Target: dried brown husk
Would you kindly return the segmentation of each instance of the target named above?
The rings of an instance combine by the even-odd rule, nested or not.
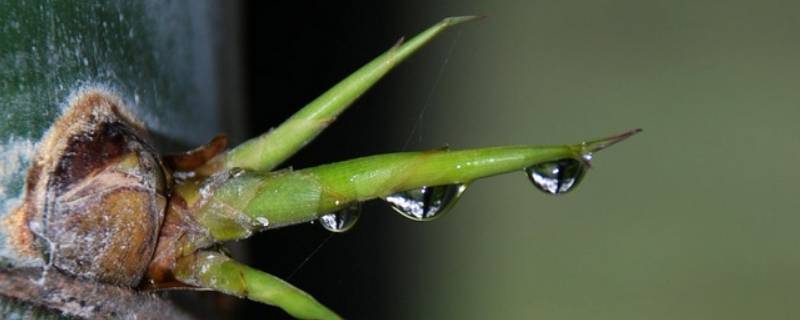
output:
[[[27,178],[25,199],[22,205],[7,221],[12,246],[23,256],[40,257],[46,263],[70,274],[116,285],[135,286],[141,279],[152,257],[163,218],[171,180],[158,155],[145,139],[145,128],[127,112],[122,100],[105,90],[87,89],[75,95],[64,114],[58,119],[40,144]]]

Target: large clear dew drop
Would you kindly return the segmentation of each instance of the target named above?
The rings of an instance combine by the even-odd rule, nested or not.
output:
[[[534,185],[540,190],[546,193],[555,195],[565,193],[574,189],[582,180],[587,170],[588,166],[585,161],[569,158],[534,165],[525,169],[528,177]]]
[[[431,186],[427,186],[416,189],[404,191],[392,194],[383,198],[397,212],[405,217],[415,221],[429,221],[440,217],[450,209],[457,201],[467,188],[467,184],[449,184],[451,185]]]
[[[338,233],[348,231],[355,225],[361,214],[361,204],[355,204],[336,212],[325,214],[318,219],[321,226],[329,231]]]

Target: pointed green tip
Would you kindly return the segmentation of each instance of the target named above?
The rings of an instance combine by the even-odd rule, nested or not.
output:
[[[480,16],[476,15],[474,16],[467,16],[449,17],[442,20],[442,24],[446,26],[451,26],[467,22],[484,18],[486,16]]]
[[[604,138],[596,140],[585,142],[581,145],[584,152],[596,152],[604,149],[609,147],[630,137],[638,133],[643,131],[640,127],[635,129],[629,130],[619,134]]]

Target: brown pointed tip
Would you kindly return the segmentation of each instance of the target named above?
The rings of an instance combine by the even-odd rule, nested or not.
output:
[[[180,154],[168,155],[163,157],[164,162],[171,168],[176,171],[194,171],[207,163],[215,157],[223,152],[227,146],[228,142],[227,135],[221,134],[214,137],[211,141],[206,144]]]
[[[596,152],[604,149],[608,147],[624,140],[638,133],[643,131],[640,127],[635,129],[629,130],[622,133],[605,138],[600,139],[583,143],[584,151],[589,152]]]
[[[397,49],[403,45],[405,41],[405,37],[400,37],[396,42],[391,48],[390,50],[395,50]]]

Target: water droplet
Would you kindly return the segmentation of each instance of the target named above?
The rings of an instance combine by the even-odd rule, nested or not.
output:
[[[416,189],[399,192],[382,198],[390,204],[393,209],[405,217],[417,221],[430,221],[440,217],[454,205],[466,189],[467,184],[450,184],[452,185],[431,186],[427,186]]]
[[[256,217],[255,219],[261,226],[265,228],[269,226],[269,221],[267,218],[263,217]]]
[[[587,171],[587,163],[576,159],[567,158],[536,165],[526,168],[527,175],[536,187],[544,192],[551,194],[559,194],[568,192],[578,185]]]
[[[353,227],[361,215],[361,208],[360,204],[355,204],[336,212],[325,214],[318,219],[323,228],[332,232],[343,232],[347,231]]]

